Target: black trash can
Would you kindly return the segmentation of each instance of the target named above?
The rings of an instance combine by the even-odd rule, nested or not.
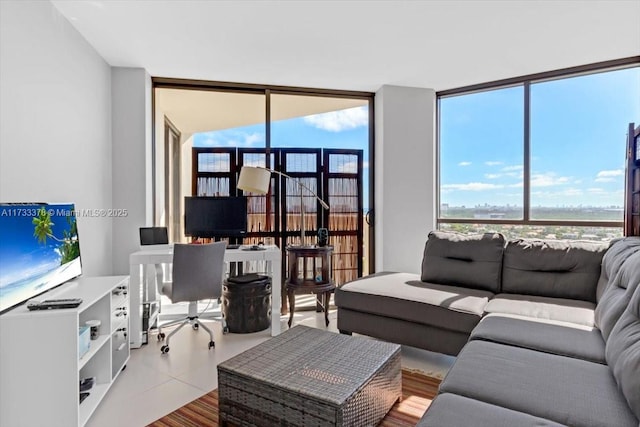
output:
[[[271,278],[267,276],[251,274],[227,278],[223,287],[223,294],[222,313],[229,331],[233,333],[250,333],[264,330],[270,327],[271,323]]]

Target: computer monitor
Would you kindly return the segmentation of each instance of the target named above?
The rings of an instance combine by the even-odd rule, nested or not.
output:
[[[185,234],[190,237],[211,238],[234,237],[242,237],[246,235],[247,229],[247,197],[185,197]]]
[[[168,232],[167,227],[140,227],[140,244],[143,246],[147,245],[151,245],[168,244]]]

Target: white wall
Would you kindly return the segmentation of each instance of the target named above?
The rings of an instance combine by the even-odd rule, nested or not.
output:
[[[111,90],[110,67],[50,2],[40,1],[23,2],[13,1],[0,1],[0,200],[7,202],[26,201],[74,202],[79,209],[107,209],[112,207],[111,116]],[[79,217],[78,222],[84,275],[111,274],[112,219],[107,217]]]
[[[112,127],[113,141],[112,145],[113,167],[113,207],[120,209],[127,209],[128,216],[113,219],[113,274],[129,274],[129,254],[139,249],[139,227],[153,225],[152,210],[152,199],[151,140],[152,136],[151,79],[149,75],[143,68],[123,68],[113,67],[112,72]]]
[[[156,103],[155,114],[155,148],[155,188],[156,192],[155,207],[154,225],[164,225],[167,214],[165,211],[165,177],[166,173],[165,166],[165,144],[164,125],[165,113]]]
[[[392,86],[385,85],[376,93],[375,102],[375,183],[376,271],[420,272],[423,251],[428,233],[436,227],[435,124],[435,91],[430,89]]]

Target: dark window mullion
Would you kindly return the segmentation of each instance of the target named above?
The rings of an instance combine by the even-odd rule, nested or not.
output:
[[[523,140],[524,146],[523,155],[524,159],[523,168],[523,219],[525,222],[529,221],[531,217],[530,212],[530,179],[531,175],[530,146],[530,82],[524,82],[524,121]]]

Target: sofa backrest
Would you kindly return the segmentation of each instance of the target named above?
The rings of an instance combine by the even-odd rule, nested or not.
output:
[[[487,233],[480,235],[465,235],[449,232],[431,231],[426,243],[423,258],[421,280],[425,282],[466,287],[499,293],[500,287],[504,245],[505,241],[504,236],[498,233]]]
[[[508,241],[504,252],[502,286],[502,292],[509,293],[582,300],[596,302],[596,291],[599,277],[602,258],[609,245],[595,242],[576,241],[532,240],[519,239]]]
[[[617,321],[627,306],[633,294],[640,283],[640,237],[629,237],[615,242],[607,252],[603,258],[600,282],[606,283],[603,289],[595,310],[595,323],[606,340]]]
[[[613,328],[606,344],[605,355],[607,363],[612,370],[617,383],[635,415],[640,419],[640,287],[636,287],[635,291],[628,305]]]

